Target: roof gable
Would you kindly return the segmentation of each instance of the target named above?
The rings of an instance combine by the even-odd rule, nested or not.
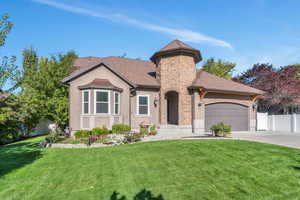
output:
[[[67,77],[62,80],[63,83],[68,83],[81,76],[99,67],[105,67],[110,71],[112,72],[127,83],[128,84],[133,87],[135,87],[134,83],[128,80],[120,74],[112,69],[104,63],[102,62],[99,63],[94,65],[92,65],[87,67],[81,68],[73,72]]]
[[[89,83],[84,85],[78,86],[79,89],[107,89],[119,91],[122,91],[122,88],[117,87],[110,82],[109,80],[105,79],[95,79]]]
[[[74,61],[74,66],[78,69],[72,73],[62,81],[66,83],[82,75],[87,72],[92,70],[96,67],[103,65],[116,74],[124,80],[133,87],[145,86],[150,87],[160,87],[159,83],[153,75],[156,71],[155,65],[151,62],[140,60],[124,58],[116,57],[113,56],[109,57],[100,58],[96,57],[91,57],[79,58]]]

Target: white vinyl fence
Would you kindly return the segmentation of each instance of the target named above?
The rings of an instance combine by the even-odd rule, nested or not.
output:
[[[49,125],[53,123],[52,121],[44,119],[45,120],[41,120],[31,133],[32,136],[42,135],[44,134],[48,134],[50,130],[49,129]]]
[[[266,113],[257,113],[257,130],[267,130],[272,131],[291,132],[300,132],[300,114],[296,114],[276,115],[269,115]]]

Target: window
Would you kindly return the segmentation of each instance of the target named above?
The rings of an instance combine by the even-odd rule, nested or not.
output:
[[[119,114],[120,110],[120,93],[116,92],[114,94],[114,114],[117,114],[115,115]]]
[[[89,103],[90,96],[90,92],[89,90],[85,90],[83,91],[82,92],[82,114],[87,114],[91,113],[89,112],[90,102]]]
[[[109,114],[110,112],[110,106],[109,101],[110,103],[110,92],[108,91],[99,90],[95,90],[95,114]]]
[[[137,98],[137,114],[140,115],[149,115],[150,108],[149,105],[149,96],[147,95],[138,95]]]

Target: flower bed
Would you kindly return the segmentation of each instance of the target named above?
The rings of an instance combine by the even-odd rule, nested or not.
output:
[[[95,128],[91,130],[80,130],[75,132],[73,137],[54,138],[56,135],[51,134],[51,140],[47,139],[41,146],[46,147],[51,147],[74,148],[89,147],[106,146],[126,144],[138,142],[142,140],[145,137],[156,134],[156,127],[151,125],[151,131],[144,132],[141,128],[140,133],[131,131],[131,127],[127,125],[120,124],[116,124],[112,126],[112,130],[108,130],[108,129],[104,127],[100,128]]]

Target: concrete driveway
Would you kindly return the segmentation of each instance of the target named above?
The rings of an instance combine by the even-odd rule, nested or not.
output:
[[[275,144],[290,147],[300,149],[300,133],[293,133],[275,132],[257,132],[253,133],[233,133],[233,137],[234,139],[238,139],[252,141],[260,142],[264,143]]]

